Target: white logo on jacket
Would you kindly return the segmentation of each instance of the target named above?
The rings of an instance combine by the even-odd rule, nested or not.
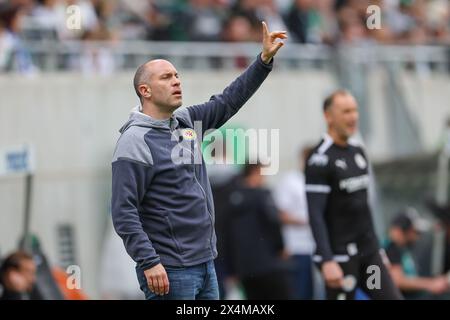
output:
[[[348,178],[340,181],[339,186],[341,190],[345,190],[350,193],[365,189],[367,189],[369,185],[370,181],[369,175],[365,174],[367,175],[363,175],[355,177]]]
[[[363,156],[361,154],[357,153],[354,158],[355,162],[360,169],[365,169],[367,167],[367,163]]]
[[[323,154],[313,154],[309,160],[308,163],[309,165],[326,166],[328,163],[328,156]]]
[[[342,169],[342,170],[346,170],[347,169],[347,165],[344,159],[337,159],[335,162],[336,167],[338,167]]]

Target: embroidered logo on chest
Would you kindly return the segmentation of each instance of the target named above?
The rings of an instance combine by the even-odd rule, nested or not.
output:
[[[354,158],[355,162],[360,169],[365,169],[367,167],[367,163],[363,156],[361,154],[357,153]]]
[[[195,131],[193,129],[187,128],[189,129],[183,129],[182,132],[183,139],[188,140],[192,140],[196,139],[197,136]]]

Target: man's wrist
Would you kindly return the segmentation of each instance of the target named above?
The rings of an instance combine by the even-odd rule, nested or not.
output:
[[[158,256],[158,258],[148,263],[143,264],[139,266],[143,271],[148,270],[152,268],[161,263],[161,262],[159,258]]]
[[[273,58],[274,57],[268,57],[265,55],[263,54],[265,53],[261,53],[260,57],[261,57],[262,62],[266,64],[270,64],[272,62]]]
[[[334,262],[333,256],[331,255],[324,255],[323,257],[322,255],[322,259],[321,264],[323,264],[321,265],[326,264],[330,262]]]

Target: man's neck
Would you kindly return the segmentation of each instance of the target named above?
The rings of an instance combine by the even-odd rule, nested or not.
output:
[[[346,147],[348,144],[348,138],[344,138],[340,136],[334,131],[329,129],[328,131],[328,135],[332,138],[333,141],[336,145]]]
[[[244,179],[244,184],[246,187],[253,188],[257,188],[261,187],[261,184],[257,181],[251,177],[248,177]]]
[[[172,112],[163,111],[159,108],[154,105],[143,103],[141,112],[149,116],[154,119],[159,120],[165,120],[169,119],[172,115]]]

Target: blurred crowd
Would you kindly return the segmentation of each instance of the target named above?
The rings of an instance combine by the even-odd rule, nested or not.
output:
[[[450,2],[446,0],[163,0],[0,0],[0,71],[17,71],[22,73],[33,74],[47,64],[41,50],[36,51],[36,45],[41,41],[52,40],[68,46],[70,40],[76,40],[80,43],[98,41],[114,45],[131,40],[217,42],[261,42],[261,21],[266,21],[271,30],[288,30],[290,43],[308,43],[332,45],[345,44],[359,45],[380,43],[385,44],[437,44],[446,45],[450,43]],[[64,55],[56,64],[60,70],[80,70],[86,73],[111,73],[124,63],[106,45],[92,49],[91,45],[87,52],[81,52],[69,47],[63,49]],[[27,40],[34,40],[33,49]],[[375,10],[367,10],[372,5],[376,5]]]
[[[179,41],[260,41],[260,21],[266,20],[272,30],[288,30],[291,36],[291,41],[302,43],[320,43],[353,42],[371,40],[383,43],[449,43],[450,13],[450,3],[446,0],[244,0],[60,0],[0,0],[0,37],[4,42],[5,32],[18,33],[22,32],[24,36],[35,39],[52,38],[59,40],[77,39],[98,40],[129,40],[133,39]],[[367,19],[373,12],[367,12],[368,5],[376,5],[380,7],[382,28],[378,30],[369,30],[366,26]],[[68,7],[76,4],[81,15],[81,29],[71,30],[67,28],[67,18],[73,13]]]

